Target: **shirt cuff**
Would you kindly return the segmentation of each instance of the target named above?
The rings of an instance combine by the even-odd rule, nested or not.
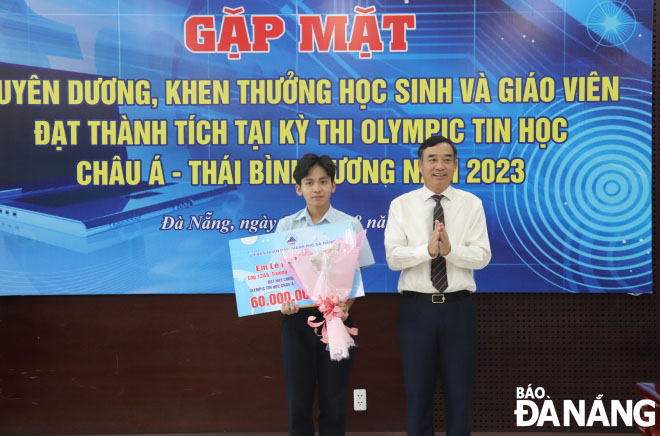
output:
[[[434,258],[429,254],[428,249],[428,244],[423,244],[425,245],[418,246],[415,250],[415,255],[419,257],[418,258],[426,260],[430,260]]]
[[[452,246],[451,249],[450,253],[445,256],[444,256],[447,262],[448,261],[451,263],[455,263],[455,259],[456,260],[460,259],[460,247],[456,247]]]

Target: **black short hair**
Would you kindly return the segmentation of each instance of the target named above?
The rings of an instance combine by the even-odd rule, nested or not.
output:
[[[307,153],[298,160],[297,165],[294,171],[293,176],[297,185],[301,185],[303,178],[307,177],[312,167],[317,165],[323,168],[334,183],[335,177],[335,172],[336,168],[334,163],[331,158],[327,155],[318,156],[318,155],[311,153]]]
[[[442,136],[431,136],[425,140],[420,146],[418,150],[418,157],[421,162],[423,155],[423,151],[427,148],[432,147],[440,143],[448,143],[452,148],[454,156],[454,160],[458,159],[457,158],[457,150],[454,144],[448,139]]]

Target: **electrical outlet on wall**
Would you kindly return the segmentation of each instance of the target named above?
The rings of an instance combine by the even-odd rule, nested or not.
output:
[[[367,411],[367,404],[366,389],[354,389],[354,411]]]

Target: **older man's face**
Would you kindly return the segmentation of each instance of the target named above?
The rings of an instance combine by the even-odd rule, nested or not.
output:
[[[418,162],[425,186],[436,194],[443,192],[446,188],[450,186],[456,167],[456,157],[450,144],[445,142],[442,142],[423,150],[422,159]]]

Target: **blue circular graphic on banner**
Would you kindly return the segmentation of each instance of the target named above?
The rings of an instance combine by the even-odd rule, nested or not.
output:
[[[546,150],[535,144],[515,143],[503,150],[508,158],[524,158],[527,179],[520,185],[500,185],[494,188],[497,219],[506,239],[519,258],[536,274],[559,289],[575,292],[587,292],[596,289],[606,292],[638,292],[649,287],[652,279],[651,252],[651,151],[651,104],[638,96],[651,90],[639,89],[639,82],[630,80],[616,105],[608,103],[566,103],[559,100],[548,106],[533,105],[528,112],[549,118],[564,117],[568,122],[568,139],[563,143],[548,143]]]
[[[599,2],[589,13],[586,23],[589,35],[594,42],[599,46],[603,46],[612,47],[621,45],[628,41],[635,32],[637,22],[635,16],[634,11],[624,2]]]

